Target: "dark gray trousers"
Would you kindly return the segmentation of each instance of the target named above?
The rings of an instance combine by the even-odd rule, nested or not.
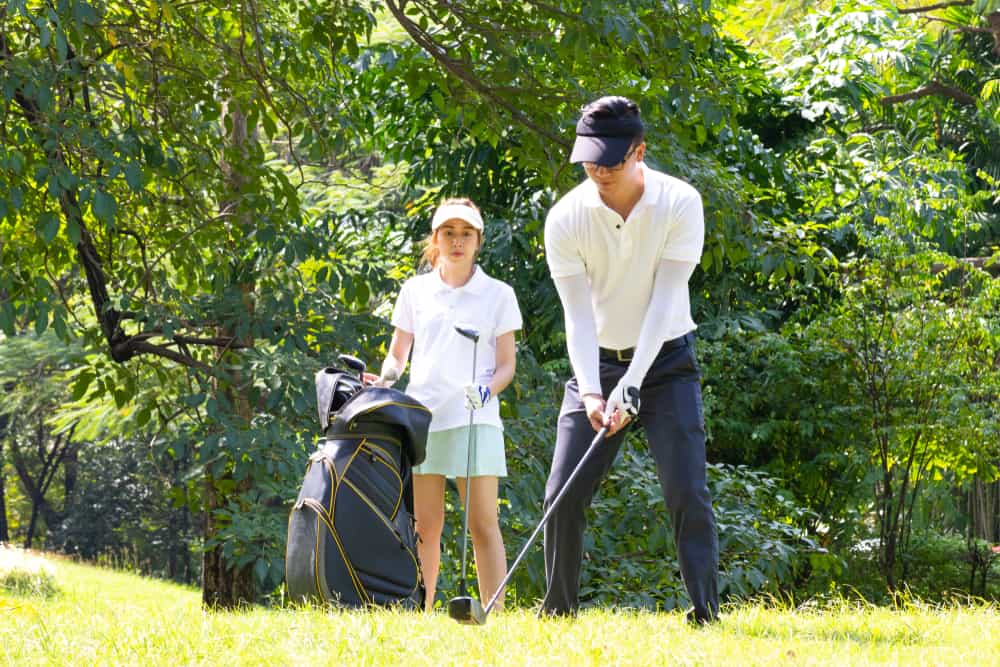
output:
[[[639,422],[645,431],[672,523],[682,577],[699,621],[714,618],[718,612],[718,543],[714,515],[706,480],[706,452],[699,370],[696,362],[693,333],[665,342],[641,385]],[[578,597],[586,507],[614,462],[627,429],[622,430],[598,446],[544,527],[544,543],[547,589],[541,613],[554,615],[574,612],[579,605]],[[588,448],[596,434],[587,417],[575,377],[567,383],[558,422],[557,439],[545,493],[546,511]],[[629,362],[600,360],[601,389],[606,397],[623,375]]]

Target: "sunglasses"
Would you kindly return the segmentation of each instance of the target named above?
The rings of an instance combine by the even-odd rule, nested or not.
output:
[[[602,169],[609,172],[617,172],[622,170],[627,162],[635,153],[638,147],[638,144],[634,144],[628,151],[623,158],[618,164],[611,166],[600,165],[594,162],[582,162],[584,168],[589,171],[596,171]]]

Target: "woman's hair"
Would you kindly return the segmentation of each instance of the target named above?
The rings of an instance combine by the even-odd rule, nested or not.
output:
[[[435,229],[425,237],[422,243],[423,247],[419,264],[420,268],[429,270],[436,267],[439,259],[439,251],[434,244],[436,231]],[[481,213],[479,208],[470,198],[447,198],[439,204],[439,206],[454,205],[465,205]],[[478,246],[476,251],[477,255],[482,246],[482,231],[476,230],[478,238]]]

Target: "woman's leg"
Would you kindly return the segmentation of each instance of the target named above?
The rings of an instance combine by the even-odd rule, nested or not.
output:
[[[413,475],[415,529],[419,536],[418,550],[426,593],[425,610],[432,612],[440,563],[440,545],[444,519],[445,478],[441,475]]]
[[[499,526],[498,511],[498,478],[494,476],[483,476],[471,478],[469,523],[479,581],[480,599],[484,607],[495,593],[506,574],[506,560],[504,546]],[[466,482],[464,478],[458,478],[456,481],[463,504]],[[503,605],[502,595],[493,608],[499,610]]]

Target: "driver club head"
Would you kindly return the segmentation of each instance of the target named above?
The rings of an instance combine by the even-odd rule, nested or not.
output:
[[[453,619],[462,624],[473,625],[485,625],[486,621],[486,614],[480,601],[470,596],[460,596],[451,599],[448,606],[449,616]]]
[[[338,357],[339,361],[358,374],[359,378],[362,377],[366,368],[366,364],[356,357],[346,354],[340,354]]]
[[[473,342],[477,342],[479,337],[479,332],[473,327],[465,325],[455,325],[455,331],[464,337],[473,341]]]

